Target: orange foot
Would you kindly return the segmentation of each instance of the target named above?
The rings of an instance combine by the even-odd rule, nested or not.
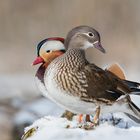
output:
[[[79,123],[82,123],[83,119],[83,114],[80,114],[78,120]],[[85,121],[87,122],[91,122],[90,117],[90,115],[86,115]]]
[[[82,123],[83,118],[83,114],[80,114],[79,116],[79,120],[78,118],[79,123]]]

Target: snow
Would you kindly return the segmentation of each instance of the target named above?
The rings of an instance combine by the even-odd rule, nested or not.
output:
[[[132,140],[132,139],[139,140],[140,138],[140,124],[137,124],[131,120],[121,113],[117,113],[113,115],[115,120],[119,120],[121,121],[114,126],[113,126],[111,121],[112,115],[113,114],[109,114],[107,115],[102,117],[100,121],[100,125],[95,128],[91,130],[86,130],[83,128],[81,128],[79,127],[83,125],[81,123],[80,125],[76,119],[69,121],[65,118],[61,118],[57,117],[47,116],[36,121],[30,126],[25,129],[25,134],[27,134],[33,127],[35,130],[33,133],[27,140],[80,140],[103,140],[101,139],[108,140],[112,139],[115,140],[125,140],[123,139]]]

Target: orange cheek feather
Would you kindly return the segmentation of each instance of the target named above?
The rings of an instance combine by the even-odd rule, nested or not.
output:
[[[45,62],[44,65],[46,68],[49,64],[50,62],[51,64],[51,60],[52,61],[59,56],[65,53],[62,52],[60,51],[54,51],[50,53],[44,53],[40,56],[44,59]]]

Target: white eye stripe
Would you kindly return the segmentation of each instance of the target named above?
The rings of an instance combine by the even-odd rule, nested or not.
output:
[[[60,41],[56,40],[52,40],[45,42],[42,46],[40,50],[41,51],[46,51],[44,52],[50,51],[50,52],[54,50],[65,50],[64,44]]]

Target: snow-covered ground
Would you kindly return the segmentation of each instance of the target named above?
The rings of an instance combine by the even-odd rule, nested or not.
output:
[[[140,138],[140,125],[129,118],[124,114],[123,113],[105,114],[100,117],[100,125],[90,130],[86,130],[84,126],[87,125],[91,125],[84,122],[83,121],[80,125],[78,122],[78,116],[74,116],[72,121],[69,121],[65,118],[60,118],[59,116],[62,112],[61,108],[60,110],[56,108],[56,113],[52,114],[54,116],[47,116],[35,121],[32,125],[26,128],[25,129],[25,133],[23,137],[22,136],[23,140],[80,140],[78,139],[85,140],[94,140],[92,139],[99,140],[103,140],[101,139],[108,140],[112,139],[115,140],[123,140],[125,139],[130,140],[134,139],[135,140],[139,140]],[[140,106],[140,97],[135,95],[131,96],[132,100],[138,105],[136,106]],[[53,112],[52,108],[47,112]],[[91,116],[91,120],[92,118],[94,116]]]
[[[33,125],[30,126],[25,129],[25,133],[23,137],[23,140],[69,140],[104,140],[112,140],[110,139],[117,140],[126,140],[124,139],[130,140],[134,139],[135,140],[139,140],[140,138],[140,125],[137,124],[123,115],[121,114],[114,115],[114,119],[117,120],[117,119],[121,120],[114,126],[112,124],[112,120],[111,122],[112,115],[108,114],[110,115],[108,116],[104,116],[103,120],[105,120],[105,121],[100,121],[100,125],[95,128],[91,130],[86,130],[82,128],[78,128],[81,127],[77,122],[77,120],[69,121],[68,120],[64,118],[52,117],[48,116],[40,119],[34,122]],[[106,121],[105,119],[107,117]],[[27,136],[30,135],[29,137]]]

